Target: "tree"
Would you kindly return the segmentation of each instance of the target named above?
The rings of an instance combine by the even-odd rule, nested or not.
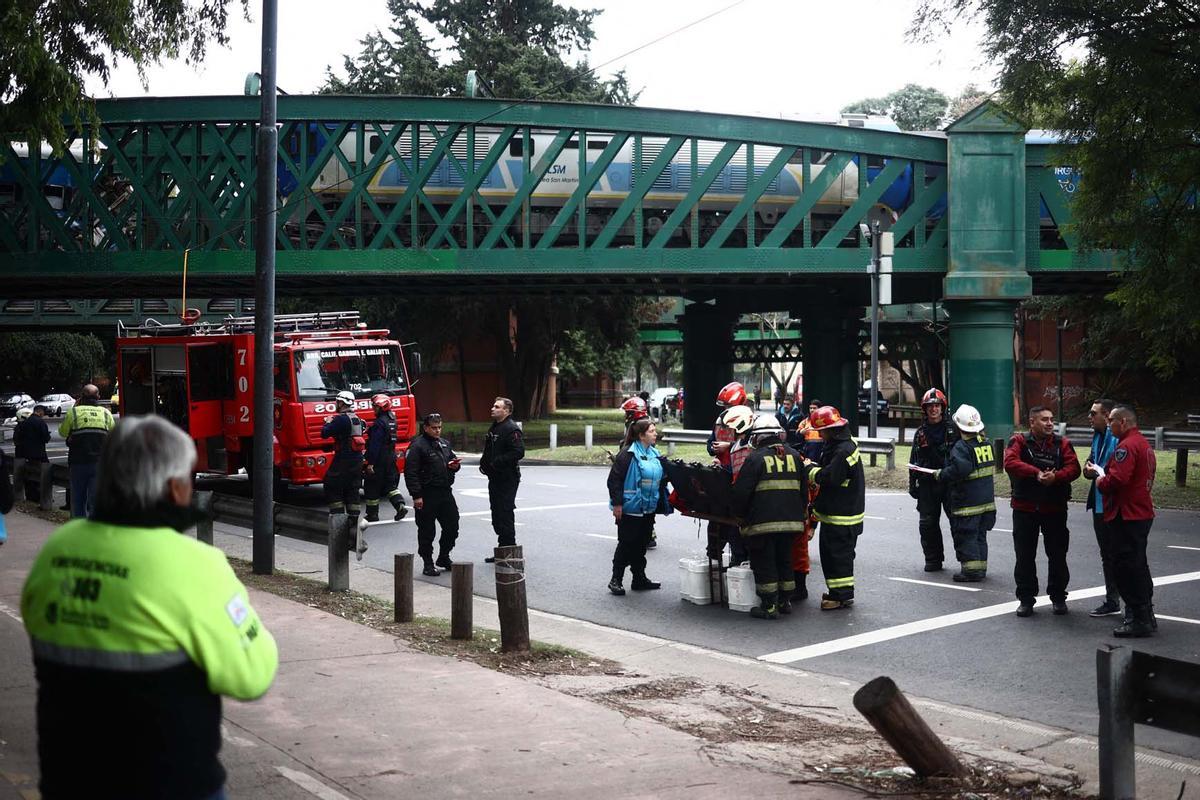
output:
[[[1065,146],[1058,157],[1083,175],[1072,202],[1073,225],[1083,247],[1125,252],[1129,268],[1112,297],[1121,306],[1124,326],[1138,333],[1148,346],[1150,364],[1162,378],[1190,373],[1199,363],[1200,320],[1192,299],[1200,279],[1200,212],[1196,201],[1200,177],[1200,105],[1194,101],[1200,77],[1200,8],[1193,2],[1161,0],[1133,3],[1123,0],[1057,0],[1030,4],[1016,0],[923,0],[913,34],[933,38],[959,17],[979,18],[985,26],[984,53],[1000,63],[999,87],[1004,108],[1016,118],[1061,132]]]
[[[952,121],[960,118],[977,106],[991,97],[991,92],[979,88],[973,82],[965,86],[959,94],[950,100],[947,115],[948,120]]]
[[[0,334],[0,362],[3,366],[3,381],[6,388],[29,392],[39,397],[52,391],[75,390],[92,378],[93,373],[105,363],[105,353],[101,341],[93,334],[47,332],[43,333],[18,333]]]
[[[0,129],[6,136],[38,142],[44,139],[59,149],[65,142],[64,116],[80,123],[84,117],[94,117],[91,101],[84,93],[84,80],[95,75],[106,85],[112,68],[119,59],[131,59],[145,82],[145,67],[183,53],[190,64],[202,62],[210,39],[227,45],[225,30],[230,0],[90,0],[86,2],[63,2],[59,0],[23,0],[6,3],[0,13]],[[249,0],[240,0],[244,14]]]
[[[879,116],[890,116],[901,130],[937,130],[944,120],[949,102],[948,98],[935,88],[919,86],[915,84],[908,84],[882,98],[865,98],[842,108],[842,113],[862,113]]]

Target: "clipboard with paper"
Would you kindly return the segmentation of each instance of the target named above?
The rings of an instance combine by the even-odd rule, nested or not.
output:
[[[909,463],[907,466],[910,471],[923,474],[934,475],[937,471],[935,469],[924,467]]]

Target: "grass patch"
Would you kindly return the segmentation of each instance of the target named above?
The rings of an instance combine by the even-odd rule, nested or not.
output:
[[[248,586],[321,610],[401,639],[414,648],[430,654],[464,659],[501,672],[539,676],[562,674],[579,675],[624,674],[623,668],[617,663],[562,646],[531,641],[531,653],[504,653],[500,651],[500,632],[475,626],[473,640],[458,640],[450,638],[450,621],[441,618],[417,617],[410,623],[395,623],[393,602],[358,592],[330,592],[323,582],[280,570],[271,575],[255,575],[250,562],[230,557],[229,562],[240,579]]]

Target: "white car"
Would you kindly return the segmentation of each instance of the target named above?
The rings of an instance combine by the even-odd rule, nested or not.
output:
[[[656,419],[664,419],[671,414],[677,414],[675,403],[678,393],[678,389],[671,387],[660,387],[651,393],[648,403],[649,414]]]
[[[48,394],[40,400],[39,404],[45,407],[49,416],[57,417],[61,416],[71,409],[75,405],[76,401],[71,395],[63,393]]]

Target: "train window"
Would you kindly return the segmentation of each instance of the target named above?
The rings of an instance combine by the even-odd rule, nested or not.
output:
[[[885,165],[885,159],[881,156],[868,155],[867,162],[868,168],[883,168]]]
[[[378,135],[372,135],[369,140],[368,153],[369,155],[373,155],[381,148],[381,137]]]
[[[509,144],[509,153],[513,156],[521,156],[524,154],[523,139],[519,138],[513,138]],[[534,155],[536,148],[534,140],[530,139],[530,156]]]
[[[587,150],[602,150],[607,146],[608,142],[607,140],[589,140],[587,143]],[[579,149],[579,139],[569,139],[565,145],[565,149]]]

